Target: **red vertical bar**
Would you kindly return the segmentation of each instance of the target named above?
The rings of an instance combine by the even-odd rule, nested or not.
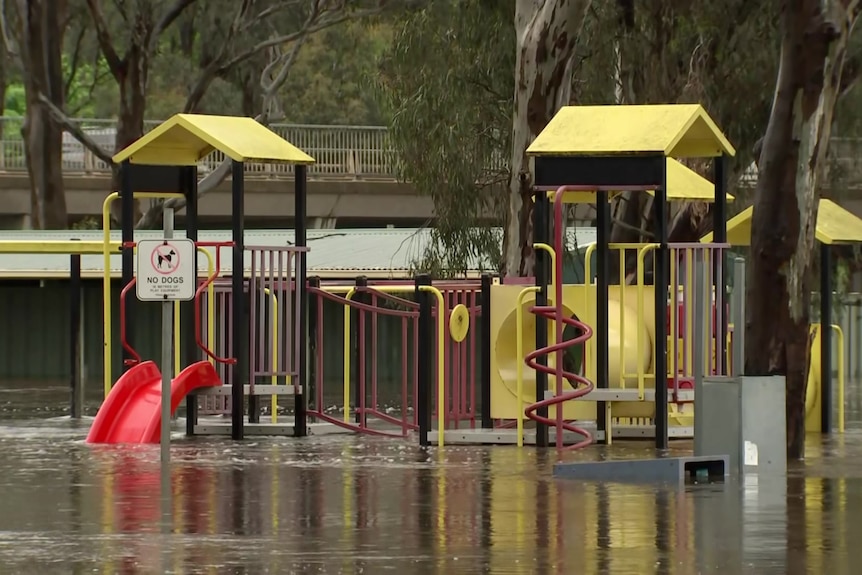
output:
[[[477,326],[478,314],[475,310],[477,306],[477,293],[475,289],[471,292],[470,299],[470,321],[471,327],[469,330],[469,368],[470,406],[469,415],[471,422],[471,428],[475,428],[476,418],[476,354],[476,345],[475,326]]]
[[[418,316],[413,318],[413,343],[412,347],[413,367],[413,392],[412,396],[413,418],[413,422],[414,426],[418,426],[418,344]]]
[[[360,396],[357,411],[359,415],[359,424],[360,428],[366,428],[366,367],[365,326],[366,312],[362,309],[358,309],[358,320],[359,324],[358,341],[358,351],[359,391]],[[360,295],[357,293],[355,297]]]
[[[372,293],[371,305],[375,307],[375,311],[371,312],[371,344],[370,348],[371,358],[371,385],[372,403],[371,410],[379,410],[378,399],[378,314],[376,308],[379,306],[377,293]]]
[[[324,332],[324,298],[318,294],[316,295],[317,301],[317,331],[316,336],[317,360],[316,379],[317,403],[316,408],[319,413],[323,413],[324,407]]]
[[[678,402],[678,348],[680,336],[680,307],[678,287],[679,283],[679,249],[670,249],[672,256],[675,260],[673,267],[673,272],[671,280],[673,320],[674,324],[674,329],[668,332],[674,335],[671,347],[672,355],[670,363],[673,381],[673,400]]]
[[[409,362],[408,345],[408,333],[409,317],[402,317],[401,342],[402,373],[401,408],[402,433],[406,436],[408,431],[408,366]]]

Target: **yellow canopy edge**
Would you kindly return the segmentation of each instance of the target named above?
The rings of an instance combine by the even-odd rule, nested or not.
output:
[[[734,148],[699,103],[650,105],[570,106],[562,107],[527,149],[527,154],[532,156],[601,155],[659,153],[672,157],[714,157],[724,154],[735,155]]]
[[[315,159],[252,118],[245,117],[190,114],[176,114],[112,157],[115,164],[128,160],[133,163],[178,166],[193,165],[216,149],[235,161],[284,162],[298,164],[313,164]]]
[[[714,184],[673,158],[667,158],[666,162],[667,168],[667,201],[683,201],[688,200],[710,202],[714,202]],[[569,191],[564,194],[564,203],[595,203],[596,197],[596,191]],[[728,193],[725,198],[729,201],[734,200],[734,196]],[[552,198],[556,192],[552,191],[547,194]],[[612,196],[620,192],[611,192]],[[654,191],[648,191],[652,195]]]
[[[862,219],[847,210],[829,199],[820,199],[819,204],[815,236],[818,241],[825,244],[837,244],[862,243]],[[728,243],[740,246],[749,246],[751,238],[751,221],[753,214],[753,206],[750,206],[726,222]],[[709,233],[702,238],[701,242],[708,243],[712,242],[713,234]]]

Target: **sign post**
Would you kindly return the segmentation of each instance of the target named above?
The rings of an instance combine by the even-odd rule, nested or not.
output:
[[[173,301],[187,301],[194,298],[196,281],[195,270],[196,247],[194,241],[186,238],[173,239],[174,213],[173,208],[165,208],[164,213],[164,240],[140,240],[137,244],[137,272],[136,291],[138,299],[142,301],[162,301],[162,333],[161,362],[162,382],[161,405],[161,461],[167,464],[170,460],[171,399],[172,357],[172,343]]]

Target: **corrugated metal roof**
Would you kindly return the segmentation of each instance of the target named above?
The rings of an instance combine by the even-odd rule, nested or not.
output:
[[[372,277],[410,277],[413,262],[421,258],[430,241],[430,230],[426,228],[419,229],[397,228],[393,229],[362,229],[308,230],[308,274],[329,277],[352,277],[363,274]],[[44,279],[69,277],[70,258],[66,255],[34,254],[0,254],[0,279],[33,278]],[[102,230],[58,231],[0,231],[0,240],[29,241],[53,241],[77,239],[84,241],[102,241]],[[295,235],[292,230],[247,230],[245,234],[245,247],[281,247],[294,245]],[[82,277],[101,277],[103,266],[102,255],[83,255],[81,259]],[[568,240],[582,246],[595,242],[596,234],[594,227],[569,229]],[[227,242],[231,240],[231,232],[227,230],[211,230],[198,233],[201,242]],[[221,252],[222,274],[232,273],[232,257],[230,248],[223,248]],[[164,235],[158,230],[136,230],[136,239],[159,239]],[[121,270],[121,259],[119,255],[111,255],[111,276],[119,277]],[[470,273],[476,273],[491,269],[490,263],[476,260],[470,266]],[[207,272],[207,259],[202,253],[199,257],[199,269],[203,275]],[[250,273],[251,259],[247,253],[245,260],[245,272]],[[112,241],[121,241],[120,231],[114,231],[111,235]],[[184,237],[184,231],[177,229],[176,237]]]

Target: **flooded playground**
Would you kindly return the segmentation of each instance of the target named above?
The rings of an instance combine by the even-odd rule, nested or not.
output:
[[[806,463],[795,467],[786,478],[746,478],[744,482],[668,489],[636,485],[581,483],[551,478],[556,452],[509,446],[483,447],[453,446],[423,451],[411,440],[348,436],[324,436],[304,438],[252,438],[240,443],[221,438],[186,438],[175,432],[169,516],[163,522],[158,446],[86,445],[84,441],[91,417],[75,423],[65,415],[68,390],[66,386],[0,383],[0,490],[0,572],[5,574],[296,573],[562,574],[645,573],[681,574],[708,573],[851,573],[862,552],[857,545],[862,527],[855,519],[862,507],[862,417],[856,385],[848,393],[848,432],[830,437],[811,435]],[[651,442],[615,444],[614,455],[652,455]],[[593,456],[604,447],[592,447],[583,452],[563,454],[565,459]],[[671,450],[685,453],[691,442],[675,441]],[[88,404],[89,414],[99,402],[96,394]]]

